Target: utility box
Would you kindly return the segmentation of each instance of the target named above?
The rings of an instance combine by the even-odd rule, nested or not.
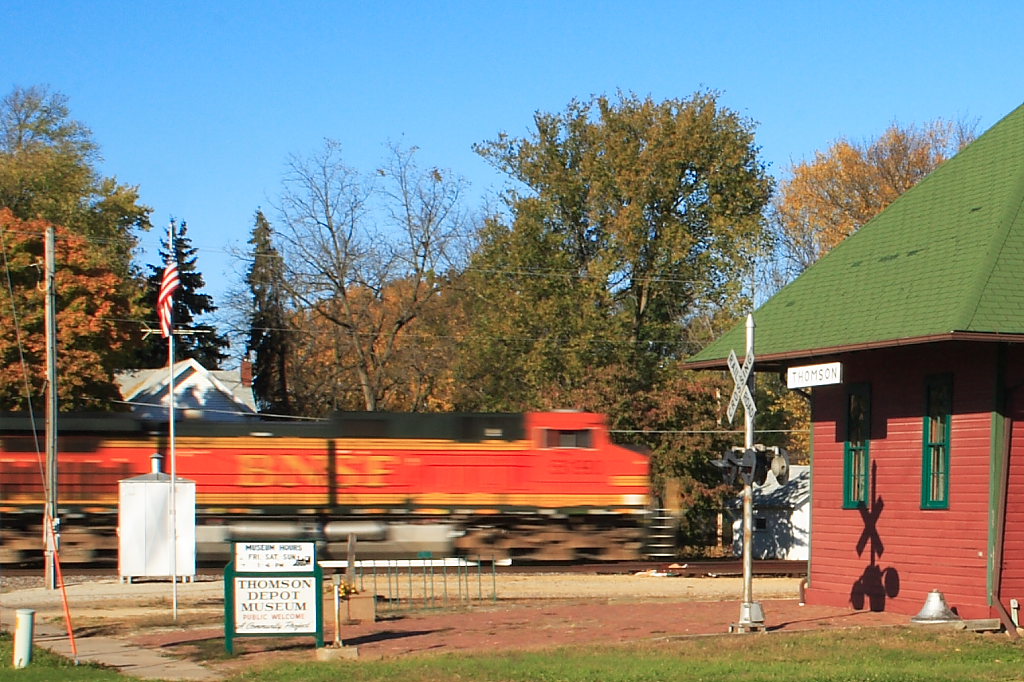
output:
[[[130,582],[137,577],[176,577],[186,580],[194,578],[196,570],[195,482],[178,477],[173,487],[175,496],[173,514],[176,527],[172,526],[172,488],[170,475],[160,471],[161,455],[153,455],[152,473],[119,481],[118,565],[120,579]]]

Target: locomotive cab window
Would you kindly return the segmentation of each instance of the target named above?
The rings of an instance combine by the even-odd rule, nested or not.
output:
[[[547,429],[544,444],[546,448],[593,448],[592,429],[570,430]]]

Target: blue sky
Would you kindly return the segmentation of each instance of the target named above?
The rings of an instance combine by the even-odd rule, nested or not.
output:
[[[472,182],[472,198],[481,200],[499,188],[503,180],[470,147],[503,131],[524,136],[535,111],[562,111],[571,99],[625,90],[659,99],[688,96],[705,87],[722,92],[721,102],[757,122],[757,141],[773,176],[842,136],[859,141],[879,134],[891,123],[922,123],[936,118],[977,120],[980,133],[1024,101],[1024,2],[639,2],[400,2],[116,1],[72,2],[0,0],[0,92],[16,86],[45,85],[68,96],[73,116],[90,127],[103,152],[103,173],[140,187],[143,202],[152,207],[155,230],[142,241],[152,249],[171,216],[186,220],[210,292],[220,304],[229,286],[238,286],[244,268],[229,256],[231,249],[244,249],[258,206],[274,221],[273,206],[289,154],[310,154],[328,137],[341,141],[347,164],[368,171],[380,164],[388,141],[418,146],[420,164],[450,169]]]

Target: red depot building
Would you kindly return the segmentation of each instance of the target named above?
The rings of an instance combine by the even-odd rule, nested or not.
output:
[[[933,172],[755,311],[755,372],[781,372],[802,367],[805,375],[832,377],[833,381],[808,389],[812,408],[811,469],[811,519],[808,603],[916,614],[932,590],[941,590],[950,606],[963,618],[1001,617],[1008,624],[1012,600],[1024,600],[1024,109],[1022,105]],[[741,355],[746,342],[742,323],[688,361],[695,369],[724,369],[731,348]],[[829,365],[829,371],[807,372],[815,365]]]

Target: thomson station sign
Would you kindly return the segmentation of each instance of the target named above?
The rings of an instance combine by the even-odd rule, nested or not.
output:
[[[829,363],[788,368],[787,375],[787,388],[801,388],[842,383],[842,362]]]

